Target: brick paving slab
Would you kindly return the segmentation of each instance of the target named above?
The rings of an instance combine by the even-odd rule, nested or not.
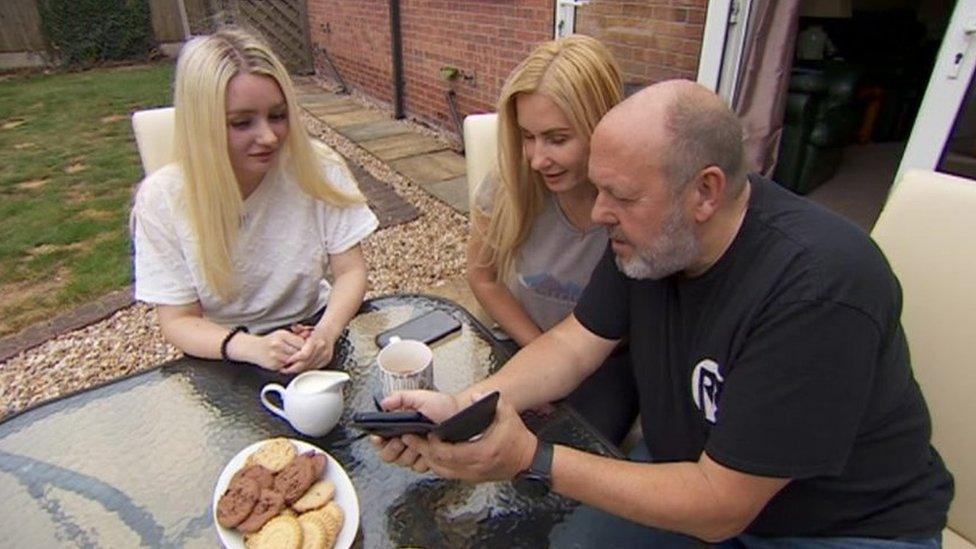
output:
[[[40,344],[61,334],[69,332],[91,324],[108,317],[120,309],[133,304],[133,289],[131,286],[124,289],[113,292],[98,299],[67,312],[58,315],[51,319],[33,324],[17,333],[0,338],[0,363],[24,351]]]
[[[410,125],[392,120],[387,112],[371,108],[348,95],[334,93],[318,87],[312,79],[297,80],[301,103],[307,112],[355,144],[435,197],[463,214],[468,213],[468,195],[464,157],[454,152],[449,144],[430,136],[428,132],[416,129]],[[352,104],[361,105],[357,109]]]
[[[469,198],[467,180],[465,176],[452,179],[423,185],[422,188],[429,192],[458,211],[466,213],[469,211]]]
[[[348,126],[384,120],[389,120],[389,116],[384,113],[376,110],[363,108],[365,109],[342,113],[322,115],[318,117],[330,126],[340,131],[343,126]]]
[[[380,121],[349,125],[336,130],[345,137],[355,142],[360,142],[367,141],[384,137],[413,133],[413,130],[407,125],[389,119]]]
[[[466,169],[464,157],[452,151],[441,151],[436,153],[404,158],[389,163],[391,167],[422,186],[432,183],[457,178],[466,174]]]
[[[307,111],[318,117],[325,115],[336,114],[358,111],[365,111],[371,109],[364,109],[363,106],[350,99],[344,102],[324,103],[317,103],[303,102],[302,105]]]
[[[407,202],[396,193],[391,186],[378,180],[354,162],[349,161],[347,163],[359,183],[360,189],[367,198],[369,204],[380,222],[379,229],[407,222],[417,218],[421,213],[416,207]]]
[[[447,144],[437,139],[412,133],[388,136],[357,143],[383,161],[390,161],[402,158],[441,151],[450,148]]]
[[[301,104],[320,104],[343,103],[349,101],[355,101],[351,96],[327,92],[320,88],[316,88],[314,91],[300,92],[297,96]]]

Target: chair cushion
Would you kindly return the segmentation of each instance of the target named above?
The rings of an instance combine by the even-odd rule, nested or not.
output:
[[[957,533],[949,529],[945,529],[943,532],[943,549],[976,549],[976,544],[974,544],[964,538]]]
[[[932,440],[955,479],[955,497],[949,512],[949,527],[966,538],[976,540],[976,440],[973,434],[973,419],[976,415],[976,367],[973,360],[973,327],[976,323],[976,257],[972,237],[976,230],[976,181],[929,171],[913,170],[906,173],[896,184],[872,233],[899,279],[903,290],[902,324],[909,344],[914,372],[925,396],[932,419],[933,433]]]

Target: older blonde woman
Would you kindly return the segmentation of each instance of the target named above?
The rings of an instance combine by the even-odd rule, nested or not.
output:
[[[599,41],[580,34],[541,44],[510,73],[498,102],[498,170],[487,177],[477,189],[471,215],[472,222],[467,254],[467,280],[479,303],[519,346],[524,346],[570,314],[609,242],[606,231],[589,217],[598,192],[587,177],[589,137],[600,118],[622,98],[621,72],[609,51]],[[624,437],[637,410],[632,375],[625,352],[616,354],[569,398],[570,402],[614,441]]]
[[[178,60],[174,90],[176,161],[148,176],[139,187],[133,212],[136,298],[156,305],[163,334],[176,347],[195,356],[251,363],[287,374],[325,366],[331,359],[335,342],[362,302],[366,284],[366,266],[358,243],[378,226],[342,159],[329,149],[314,145],[302,127],[289,74],[263,41],[232,27],[187,42]],[[296,325],[326,308],[311,326]],[[331,284],[324,278],[328,268],[334,277]]]

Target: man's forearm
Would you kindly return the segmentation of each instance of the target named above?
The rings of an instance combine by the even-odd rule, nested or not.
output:
[[[563,398],[567,395],[599,367],[615,346],[615,342],[597,337],[586,330],[571,316],[523,348],[496,374],[468,388],[459,395],[460,402],[469,402],[472,395],[499,390],[504,398],[517,410],[521,411]]]
[[[644,525],[687,534],[713,543],[738,535],[750,523],[773,495],[788,482],[784,479],[768,479],[725,470],[717,474],[716,467],[722,468],[705,455],[697,462],[682,462],[651,464],[601,457],[564,446],[556,446],[553,463],[553,489],[558,493]]]

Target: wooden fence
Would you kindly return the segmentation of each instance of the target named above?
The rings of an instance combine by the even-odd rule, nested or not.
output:
[[[288,68],[296,73],[312,72],[312,63],[307,30],[306,0],[182,0],[190,34],[203,34],[213,29],[216,19],[232,18],[262,33]],[[0,55],[7,53],[43,52],[45,48],[37,5],[38,0],[0,0]],[[179,0],[149,0],[153,33],[157,43],[169,43],[180,42],[185,38],[184,17],[181,13]]]
[[[38,15],[36,0],[1,0],[0,5],[0,52],[44,51],[44,43],[40,28],[40,19]]]

